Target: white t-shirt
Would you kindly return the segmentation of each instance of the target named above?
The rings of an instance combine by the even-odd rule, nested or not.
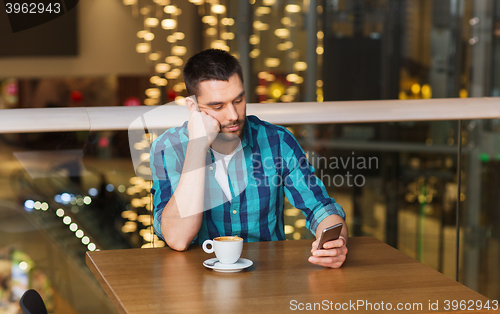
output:
[[[222,189],[229,201],[231,201],[232,197],[229,185],[227,170],[227,166],[232,157],[234,156],[235,152],[229,155],[222,154],[212,149],[211,149],[214,155],[216,167],[215,178],[218,183]]]

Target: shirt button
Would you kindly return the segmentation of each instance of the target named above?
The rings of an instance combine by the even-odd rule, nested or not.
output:
[[[209,168],[212,172],[213,168],[211,165]]]
[[[235,210],[233,210],[233,214],[236,214],[238,212]]]

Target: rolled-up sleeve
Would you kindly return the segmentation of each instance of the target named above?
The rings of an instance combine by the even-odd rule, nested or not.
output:
[[[331,215],[339,215],[345,220],[345,213],[343,209],[335,200],[329,196],[323,183],[318,177],[314,175],[314,169],[307,159],[306,155],[291,133],[285,130],[282,143],[282,152],[284,168],[283,171],[283,180],[285,188],[285,194],[290,203],[295,207],[303,211],[306,218],[306,227],[315,235],[318,226],[322,220]]]

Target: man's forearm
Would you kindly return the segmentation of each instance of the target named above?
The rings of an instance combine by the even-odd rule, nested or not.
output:
[[[348,237],[348,229],[346,224],[344,220],[341,216],[337,215],[330,215],[321,221],[316,230],[316,238],[319,239],[323,230],[326,228],[336,224],[341,223],[343,224],[343,227],[341,231],[341,236],[343,236],[347,243]]]
[[[191,141],[188,145],[182,173],[177,187],[172,197],[165,207],[162,214],[161,230],[167,244],[173,249],[180,251],[187,249],[194,238],[199,231],[202,221],[203,215],[205,176],[205,159],[207,148],[202,145],[193,145]]]

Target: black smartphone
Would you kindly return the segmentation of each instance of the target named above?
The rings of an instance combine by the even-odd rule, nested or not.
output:
[[[323,248],[324,243],[328,242],[329,241],[335,240],[339,238],[342,229],[343,223],[339,223],[337,224],[324,229],[322,232],[318,245],[318,250]]]

